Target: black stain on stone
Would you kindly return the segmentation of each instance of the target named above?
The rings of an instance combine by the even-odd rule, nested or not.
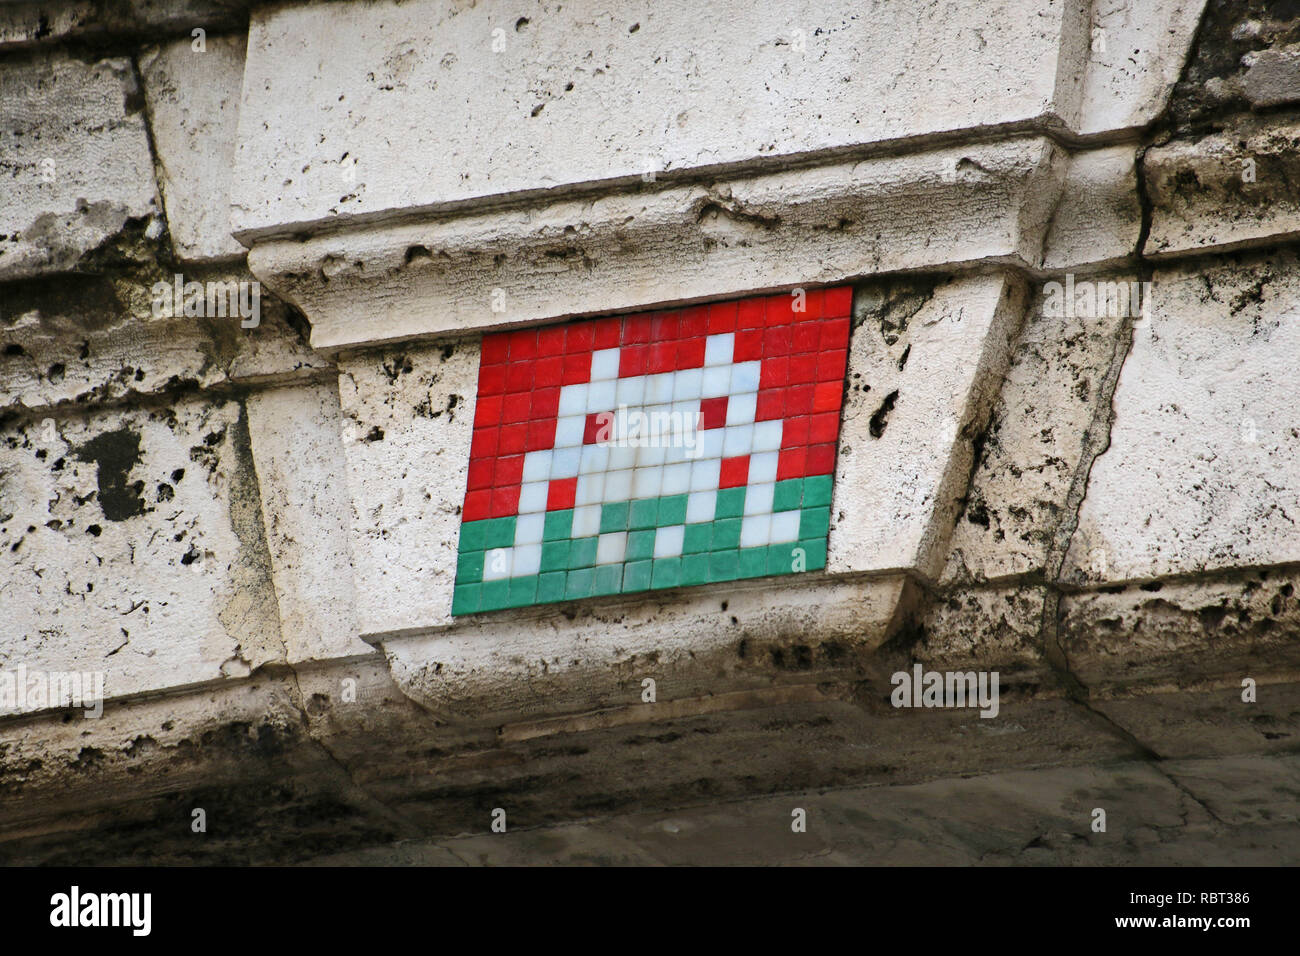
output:
[[[896,390],[887,395],[876,411],[871,417],[869,423],[870,434],[875,438],[881,438],[887,425],[889,415],[894,408],[899,392]]]
[[[131,470],[140,460],[140,436],[129,429],[124,428],[103,433],[76,449],[76,457],[82,461],[95,463],[97,467],[98,499],[105,518],[114,521],[122,521],[144,513],[145,502],[139,493],[143,486],[138,483],[128,486],[127,479]]]

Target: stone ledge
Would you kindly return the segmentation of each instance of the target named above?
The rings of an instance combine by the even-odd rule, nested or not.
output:
[[[1128,774],[1150,774],[1152,765],[1120,730],[1095,712],[1047,694],[1030,696],[1005,688],[999,717],[987,721],[966,710],[895,710],[889,706],[888,664],[856,688],[826,682],[811,696],[756,692],[743,710],[720,710],[706,698],[695,710],[670,680],[659,683],[659,699],[674,712],[643,706],[644,723],[616,721],[536,735],[445,727],[396,690],[382,661],[371,657],[258,675],[226,686],[110,704],[99,721],[65,720],[57,713],[7,722],[0,804],[0,857],[11,863],[175,862],[204,863],[286,862],[393,842],[486,831],[490,807],[507,806],[512,831],[618,812],[643,813],[812,788],[912,785],[998,771],[1094,766],[1078,772],[1095,776],[1098,763]],[[1257,730],[1284,728],[1295,709],[1295,686],[1268,685],[1252,720],[1195,693],[1141,697],[1114,704],[1116,720],[1131,718],[1138,733],[1155,725],[1131,708],[1173,716],[1166,745],[1184,762],[1227,752],[1247,762],[1279,750]],[[193,807],[208,809],[209,834],[198,838],[187,828]],[[1207,781],[1205,763],[1191,777]]]
[[[818,286],[883,272],[1009,263],[1025,267],[1039,260],[1049,213],[1057,201],[1068,157],[1047,139],[1032,139],[767,174],[700,186],[681,186],[531,208],[473,214],[423,224],[377,227],[340,236],[258,242],[249,254],[250,269],[279,294],[298,305],[313,323],[312,345],[326,351],[586,315],[643,309],[807,285]]]
[[[1143,252],[1147,258],[1158,260],[1210,252],[1222,252],[1300,239],[1300,122],[1282,122],[1282,117],[1263,118],[1249,117],[1236,120],[1228,129],[1193,140],[1179,140],[1149,149],[1144,158],[1145,181],[1152,208],[1152,227]]]

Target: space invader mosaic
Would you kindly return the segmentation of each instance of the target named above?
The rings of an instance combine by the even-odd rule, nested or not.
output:
[[[484,336],[452,612],[457,615],[592,597],[818,570],[825,566],[833,476],[850,331],[851,287],[838,287],[723,302],[677,310],[580,321]]]

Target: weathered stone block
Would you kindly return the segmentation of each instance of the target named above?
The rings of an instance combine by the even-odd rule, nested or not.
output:
[[[88,63],[61,53],[6,59],[0,66],[0,173],[7,201],[0,208],[0,281],[70,270],[115,236],[129,220],[149,219],[157,215],[156,191],[141,98],[129,60],[113,57]]]
[[[855,316],[832,508],[827,571],[833,574],[908,569],[937,578],[954,518],[969,475],[972,437],[983,430],[1024,313],[1027,294],[1021,281],[1010,274],[952,279],[936,285],[930,295],[892,294],[864,286],[855,296]]]
[[[1116,392],[1109,448],[1095,463],[1062,575],[1074,583],[1152,578],[1168,575],[1300,561],[1300,427],[1295,418],[1295,386],[1300,350],[1300,274],[1294,253],[1281,252],[1240,263],[1191,264],[1157,272],[1146,318],[1136,325],[1132,350],[1123,367]]]
[[[272,288],[300,307],[311,321],[313,346],[330,349],[614,311],[633,310],[810,285],[830,284],[878,273],[1007,261],[1027,265],[1040,261],[1048,220],[1057,201],[1069,156],[1045,138],[1020,138],[989,146],[943,149],[907,156],[870,159],[673,187],[494,212],[482,211],[410,225],[382,225],[339,235],[259,242],[249,253],[250,268]]]
[[[245,248],[230,235],[229,195],[246,43],[244,34],[207,37],[200,52],[193,48],[193,42],[187,38],[147,52],[140,61],[150,111],[154,144],[158,152],[161,188],[171,237],[178,258],[189,261],[218,260],[243,257]]]
[[[734,0],[704,6],[684,4],[596,12],[570,4],[544,4],[525,12],[431,0],[409,3],[382,2],[275,6],[253,16],[233,197],[235,229],[246,238],[392,210],[431,211],[486,197],[533,195],[598,183],[628,183],[687,170],[719,170],[758,160],[799,157],[942,133],[1032,122],[1055,126],[1070,122],[1079,107],[1087,49],[1085,3],[1007,0],[962,10],[928,0],[902,0],[863,11],[840,0],[803,0],[768,9]]]
[[[0,654],[8,668],[23,663],[28,669],[103,671],[109,698],[248,674],[253,667],[284,658],[254,472],[240,403],[206,398],[178,401],[174,406],[98,412],[8,426],[0,440],[0,543],[8,557],[0,573],[0,599],[6,612],[0,626]]]
[[[337,385],[332,383],[259,390],[247,396],[248,423],[280,616],[280,627],[290,663],[373,653],[372,648],[357,637],[356,598],[349,540],[351,508],[346,473]]]
[[[1152,207],[1151,229],[1143,254],[1155,259],[1209,250],[1221,251],[1282,241],[1300,235],[1300,158],[1300,126],[1253,119],[1238,120],[1231,128],[1193,140],[1179,140],[1148,150],[1144,158],[1145,180]]]
[[[1029,312],[996,403],[953,535],[943,580],[949,584],[1047,573],[1048,556],[1056,546],[1056,532],[1070,515],[1071,498],[1105,418],[1098,425],[1099,406],[1121,349],[1128,345],[1123,333],[1126,318],[1106,311],[1099,315],[1073,316],[1049,314],[1040,286]],[[1100,275],[1080,281],[1129,283],[1132,275]]]

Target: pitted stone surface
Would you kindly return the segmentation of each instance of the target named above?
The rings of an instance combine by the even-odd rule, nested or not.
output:
[[[351,509],[342,444],[342,424],[336,380],[324,383],[257,390],[246,401],[251,445],[257,473],[283,637],[290,663],[372,653],[372,648],[357,638],[356,601],[349,538]]]
[[[827,570],[831,573],[911,569],[936,578],[944,560],[944,547],[969,474],[972,436],[983,430],[1025,310],[1026,292],[1020,281],[1009,274],[947,280],[924,290],[864,284],[855,294],[855,316],[832,511]]]
[[[0,625],[0,653],[7,667],[105,672],[107,697],[248,674],[251,668],[284,656],[241,407],[237,402],[190,399],[175,406],[74,416],[7,426],[0,435],[0,545],[8,557],[0,573],[0,598],[6,611]]]
[[[482,211],[402,225],[383,224],[347,233],[258,242],[249,253],[250,269],[279,294],[298,305],[312,323],[312,342],[317,348],[335,349],[617,311],[642,309],[838,282],[879,273],[1012,262],[1028,266],[1040,260],[1046,231],[1070,160],[1066,152],[1042,137],[1019,137],[988,145],[973,145],[715,180],[707,185],[681,185],[497,211]]]
[[[1143,254],[1151,258],[1163,258],[1212,250],[1221,251],[1286,241],[1300,234],[1300,124],[1245,118],[1222,130],[1196,139],[1181,139],[1148,150],[1144,161],[1146,184],[1152,207],[1151,229]]]
[[[113,238],[129,220],[149,219],[157,215],[156,190],[140,94],[129,59],[115,57],[86,63],[59,52],[6,59],[0,66],[0,179],[6,199],[0,207],[0,281],[71,270],[102,244]]]
[[[1116,359],[1126,318],[1116,315],[1077,317],[1047,315],[1041,285],[1028,311],[1023,332],[1001,388],[963,506],[954,528],[944,578],[946,584],[1045,573],[1057,528],[1068,518],[1069,494],[1083,462],[1109,370]],[[1131,282],[1133,275],[1102,274],[1084,280],[1096,282]]]
[[[352,507],[351,528],[361,634],[374,634],[450,623],[459,529],[473,421],[479,359],[479,343],[462,341],[351,356],[340,364],[339,391],[343,417],[343,442]]]
[[[1063,574],[1072,583],[1103,582],[1300,561],[1300,425],[1295,418],[1295,386],[1300,353],[1300,275],[1294,253],[1281,252],[1235,264],[1190,265],[1157,271],[1148,316],[1136,324],[1133,347],[1119,377],[1109,449],[1095,461]]]

